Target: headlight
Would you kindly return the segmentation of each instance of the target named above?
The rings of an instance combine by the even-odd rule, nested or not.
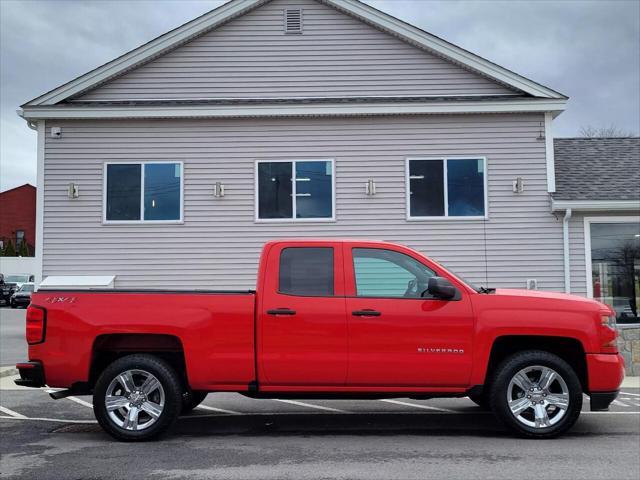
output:
[[[614,329],[616,328],[616,316],[615,314],[607,315],[603,315],[605,314],[601,315],[601,321],[602,325],[605,325],[610,327]]]

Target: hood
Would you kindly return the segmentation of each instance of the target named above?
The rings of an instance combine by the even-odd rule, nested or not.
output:
[[[535,290],[515,289],[503,289],[499,288],[495,290],[495,295],[515,297],[522,297],[553,300],[560,300],[580,303],[592,306],[597,306],[604,310],[609,310],[613,315],[613,312],[609,306],[595,300],[575,295],[557,292]]]

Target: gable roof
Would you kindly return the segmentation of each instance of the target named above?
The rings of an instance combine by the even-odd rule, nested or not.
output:
[[[640,137],[629,138],[554,138],[556,191],[553,195],[554,201],[562,200],[573,201],[640,201]]]
[[[26,103],[22,107],[45,106],[54,105],[86,91],[149,61],[213,29],[272,0],[232,0],[227,3],[89,72]],[[354,17],[381,30],[385,31],[413,45],[427,50],[446,59],[533,97],[566,100],[566,96],[493,63],[483,58],[365,4],[357,0],[316,0]]]

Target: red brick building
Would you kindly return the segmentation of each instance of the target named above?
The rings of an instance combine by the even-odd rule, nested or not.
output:
[[[36,217],[36,187],[26,184],[0,193],[0,240],[4,249],[10,239],[18,252],[21,241],[27,242],[30,256],[35,254],[35,243],[36,235],[35,231]]]

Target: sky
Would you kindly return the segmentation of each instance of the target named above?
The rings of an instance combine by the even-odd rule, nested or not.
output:
[[[570,97],[567,110],[554,121],[555,136],[579,136],[581,126],[607,127],[612,125],[636,135],[640,132],[640,0],[561,0],[557,1],[433,0],[364,0],[373,6]],[[0,190],[36,181],[36,135],[16,113],[20,105],[222,4],[220,0],[0,0]]]

